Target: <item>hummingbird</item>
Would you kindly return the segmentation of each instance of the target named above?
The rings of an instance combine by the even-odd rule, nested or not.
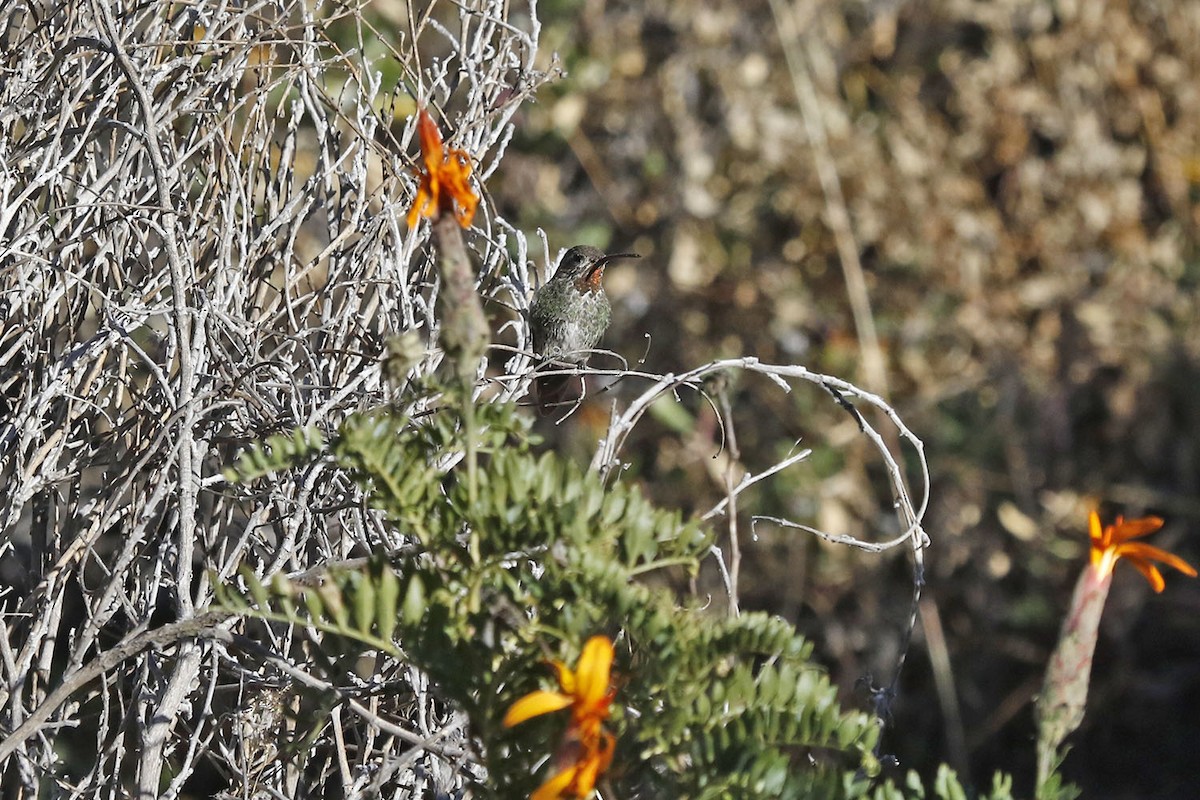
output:
[[[535,293],[530,309],[530,321],[534,350],[540,360],[537,371],[554,371],[583,366],[610,323],[611,307],[601,283],[606,265],[616,259],[641,258],[637,253],[606,254],[596,247],[581,245],[570,248],[563,254],[552,277]],[[578,400],[583,391],[582,376],[562,375],[541,375],[535,378],[534,386],[540,412],[547,415],[555,406]]]

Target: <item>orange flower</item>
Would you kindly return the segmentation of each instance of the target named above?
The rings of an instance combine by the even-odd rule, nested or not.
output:
[[[519,699],[510,707],[503,720],[504,727],[511,727],[536,716],[570,708],[571,720],[554,760],[559,770],[531,795],[530,800],[557,800],[565,795],[585,799],[593,793],[597,777],[607,770],[611,762],[615,743],[614,737],[602,727],[608,716],[615,692],[611,686],[610,675],[614,651],[611,640],[604,636],[593,636],[585,644],[574,672],[560,661],[552,661],[561,691],[535,691]]]
[[[480,198],[467,182],[471,172],[470,157],[461,149],[445,148],[436,125],[425,109],[420,110],[417,127],[425,170],[420,176],[420,183],[415,201],[407,216],[407,224],[413,228],[421,218],[435,219],[441,211],[451,210],[462,227],[466,228],[470,226]]]
[[[1191,577],[1197,577],[1197,570],[1177,556],[1159,548],[1140,542],[1129,541],[1153,533],[1162,527],[1163,519],[1153,516],[1126,521],[1118,515],[1114,524],[1102,528],[1098,514],[1093,510],[1089,516],[1091,547],[1090,557],[1093,568],[1101,576],[1111,575],[1118,559],[1124,558],[1140,571],[1156,592],[1161,592],[1165,585],[1164,578],[1154,562],[1158,562],[1174,568]]]
[[[1177,556],[1143,543],[1129,541],[1157,531],[1164,522],[1158,517],[1149,517],[1127,521],[1118,516],[1114,524],[1102,528],[1098,514],[1093,510],[1089,516],[1091,546],[1090,567],[1086,567],[1077,582],[1058,642],[1047,669],[1044,686],[1035,707],[1039,727],[1037,750],[1037,783],[1039,787],[1047,785],[1063,756],[1060,746],[1067,736],[1078,728],[1084,717],[1100,621],[1112,580],[1112,571],[1120,558],[1128,559],[1148,580],[1157,593],[1165,587],[1163,577],[1153,562],[1165,563],[1195,578],[1197,571]]]

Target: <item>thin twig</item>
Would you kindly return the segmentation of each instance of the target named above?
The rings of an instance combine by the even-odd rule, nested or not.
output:
[[[727,447],[727,462],[725,472],[725,483],[730,551],[729,576],[730,592],[729,602],[731,615],[739,616],[739,597],[738,590],[741,561],[741,551],[738,533],[738,515],[737,500],[739,492],[738,487],[748,474],[743,470],[741,481],[735,484],[735,470],[740,469],[740,450],[738,446],[733,410],[729,401],[727,381],[717,378],[721,385],[716,392],[721,412],[721,421]]]

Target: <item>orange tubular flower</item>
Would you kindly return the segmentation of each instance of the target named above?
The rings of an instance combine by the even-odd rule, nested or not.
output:
[[[571,708],[571,721],[554,760],[559,770],[531,795],[530,800],[557,800],[564,796],[587,798],[593,793],[598,776],[606,771],[611,763],[615,741],[613,735],[602,729],[616,692],[611,686],[610,675],[614,652],[611,640],[604,636],[594,636],[586,642],[574,671],[560,661],[552,661],[561,691],[535,691],[517,700],[504,716],[503,726],[511,727],[536,716]]]
[[[451,211],[463,228],[469,228],[480,198],[470,186],[468,181],[471,171],[470,159],[467,153],[460,149],[446,148],[435,123],[423,108],[419,114],[417,127],[425,170],[420,176],[420,183],[415,201],[407,216],[408,227],[413,227],[423,218],[434,219],[443,211]]]
[[[1153,533],[1162,527],[1163,519],[1153,516],[1126,521],[1119,515],[1113,524],[1102,528],[1098,514],[1093,510],[1089,516],[1089,527],[1091,543],[1091,563],[1095,571],[1102,576],[1111,575],[1117,561],[1122,558],[1128,560],[1147,580],[1156,592],[1162,592],[1165,585],[1164,578],[1154,562],[1158,562],[1174,568],[1191,577],[1197,577],[1197,570],[1177,556],[1159,548],[1140,542],[1129,541]]]
[[[1112,525],[1102,527],[1097,513],[1093,510],[1088,517],[1091,543],[1090,565],[1084,569],[1076,585],[1057,645],[1048,665],[1043,689],[1034,708],[1039,727],[1037,750],[1037,786],[1045,786],[1062,758],[1061,744],[1081,723],[1084,716],[1100,622],[1116,562],[1122,558],[1129,560],[1147,579],[1156,592],[1161,592],[1164,585],[1163,577],[1153,562],[1169,565],[1192,577],[1196,576],[1196,570],[1175,555],[1143,543],[1129,541],[1157,531],[1164,522],[1158,517],[1149,517],[1126,521],[1120,515]]]

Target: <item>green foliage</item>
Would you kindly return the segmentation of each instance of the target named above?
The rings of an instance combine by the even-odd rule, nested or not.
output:
[[[1082,793],[1076,785],[1064,782],[1060,769],[1070,749],[1069,746],[1060,746],[1055,749],[1047,776],[1038,786],[1035,793],[1036,800],[1076,800]]]
[[[656,508],[633,486],[609,485],[551,453],[534,455],[524,423],[511,406],[485,406],[466,410],[474,419],[464,419],[448,407],[418,421],[384,409],[350,417],[331,442],[334,459],[364,490],[370,503],[420,546],[402,558],[373,557],[365,569],[331,569],[318,586],[300,587],[278,576],[266,584],[243,570],[240,590],[222,586],[218,596],[226,607],[265,619],[305,626],[318,632],[331,670],[345,669],[365,647],[408,659],[427,672],[442,695],[467,713],[488,757],[488,785],[476,788],[484,796],[515,797],[539,784],[538,764],[557,749],[565,715],[548,715],[506,731],[499,723],[508,707],[527,692],[549,686],[548,656],[572,664],[587,637],[604,632],[616,642],[615,682],[618,688],[610,726],[618,741],[610,777],[620,796],[703,798],[900,797],[889,782],[870,795],[879,722],[867,713],[840,709],[835,688],[811,659],[812,648],[785,621],[756,612],[730,618],[687,606],[667,586],[694,573],[711,545],[710,533],[675,512]],[[950,773],[935,786],[936,798],[956,799],[963,791]],[[474,458],[467,458],[465,430],[475,431]]]
[[[970,793],[962,786],[953,770],[942,764],[934,780],[932,792],[928,792],[915,771],[907,772],[903,788],[896,786],[891,779],[872,789],[867,781],[848,781],[846,793],[847,797],[875,800],[939,800],[966,800],[971,797],[980,800],[1013,800],[1010,777],[999,773],[994,776],[990,793]]]
[[[373,556],[365,570],[353,569],[330,570],[316,586],[300,586],[280,574],[275,575],[268,586],[244,565],[238,573],[243,590],[212,577],[217,604],[231,611],[248,614],[264,620],[311,627],[326,637],[326,653],[349,659],[365,649],[374,649],[399,657],[400,650],[392,638],[400,615],[401,586],[399,577],[381,556]]]
[[[229,483],[247,483],[270,474],[303,465],[313,460],[324,453],[325,442],[320,430],[313,426],[295,429],[289,434],[276,434],[267,438],[265,443],[256,443],[240,454],[235,466],[226,468],[223,474]]]

